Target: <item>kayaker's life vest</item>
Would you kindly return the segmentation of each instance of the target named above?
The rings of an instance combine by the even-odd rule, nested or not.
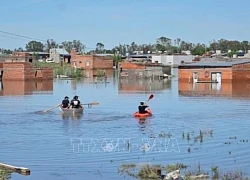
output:
[[[149,106],[143,106],[145,105],[141,106],[138,106],[139,113],[142,114],[143,114],[147,113],[146,108]]]

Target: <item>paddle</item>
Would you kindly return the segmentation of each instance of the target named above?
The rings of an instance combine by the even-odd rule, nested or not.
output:
[[[153,100],[154,95],[152,94],[151,94],[148,99],[147,102],[148,103],[152,98]],[[148,108],[149,110],[149,107]]]
[[[47,112],[56,108],[61,105],[59,104],[49,109],[43,111],[43,112]]]
[[[83,105],[99,105],[99,103],[97,102],[92,102],[92,103],[80,104]]]
[[[99,105],[99,103],[97,102],[92,102],[93,103],[80,104],[83,105],[88,105],[88,108],[91,108],[93,104],[94,105]]]
[[[149,102],[152,98],[153,100],[154,95],[152,94],[151,94],[148,99],[147,102]]]

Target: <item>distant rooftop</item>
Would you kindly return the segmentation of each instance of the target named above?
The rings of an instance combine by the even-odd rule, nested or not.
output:
[[[137,55],[130,55],[127,57],[134,58],[145,58],[153,56],[150,54],[137,54],[139,55],[135,54]]]
[[[93,55],[100,56],[114,56],[114,54],[95,54]]]
[[[56,51],[61,55],[70,55],[67,51],[66,49],[62,48],[55,48]],[[54,48],[53,47],[53,49],[54,49]]]
[[[26,52],[30,54],[30,55],[35,54],[41,54],[39,55],[43,54],[46,55],[50,53],[46,52]]]
[[[208,61],[203,61],[192,63],[187,64],[179,66],[180,67],[232,67],[233,65],[246,63],[250,63],[250,59],[239,59],[241,60],[236,60],[220,61],[218,60],[214,61],[216,60]]]

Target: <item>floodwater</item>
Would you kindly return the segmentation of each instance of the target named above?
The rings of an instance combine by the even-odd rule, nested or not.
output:
[[[54,81],[35,84],[31,82],[22,84],[3,82],[0,99],[1,104],[0,129],[0,158],[2,163],[29,168],[32,175],[25,176],[15,173],[11,174],[11,179],[16,180],[44,179],[48,180],[65,179],[75,180],[82,179],[134,179],[119,174],[118,169],[121,164],[128,163],[141,163],[162,164],[183,163],[191,166],[195,170],[199,162],[203,171],[211,171],[211,166],[218,166],[223,171],[239,169],[246,173],[250,171],[249,164],[250,156],[248,152],[250,147],[249,128],[250,124],[249,109],[250,97],[245,89],[243,98],[238,87],[236,91],[233,85],[225,85],[229,90],[223,89],[223,84],[219,87],[199,87],[188,84],[179,84],[176,75],[170,80],[149,82],[130,79],[124,80],[118,80],[115,74],[107,79],[108,83],[99,82],[95,84],[90,78],[83,81],[54,79]],[[83,103],[100,102],[98,106],[85,107],[84,114],[78,117],[62,116],[57,108],[47,113],[40,112],[59,104],[65,95],[72,97],[77,94]],[[150,94],[154,94],[154,98],[149,103],[154,115],[144,121],[140,121],[134,118],[133,113],[137,110],[138,102],[147,100]],[[153,148],[145,149],[141,148],[146,142]],[[204,132],[203,138],[199,140],[200,131]]]

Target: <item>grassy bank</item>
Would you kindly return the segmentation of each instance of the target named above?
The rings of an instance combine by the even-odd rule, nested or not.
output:
[[[165,179],[174,179],[168,176],[172,176],[179,177],[178,179],[187,180],[199,180],[204,179],[220,180],[218,179],[225,180],[231,180],[235,179],[246,180],[250,180],[250,178],[244,175],[242,171],[237,169],[225,172],[223,172],[217,167],[219,166],[211,166],[211,167],[210,171],[206,171],[208,172],[202,170],[200,164],[199,164],[193,169],[188,169],[192,166],[190,166],[183,164],[176,163],[176,164],[165,165],[159,164],[154,165],[145,163],[140,163],[142,164],[123,164],[119,167],[118,171],[122,176],[127,175],[136,179],[140,179],[144,180],[149,179],[155,179],[157,180],[161,178],[162,174],[166,174],[167,178]],[[179,172],[182,171],[182,173]]]
[[[35,66],[40,68],[45,67],[49,67],[53,68],[53,76],[56,77],[58,76],[56,75],[63,75],[67,76],[71,78],[76,78],[85,77],[83,70],[79,69],[71,68],[70,64],[66,63],[62,64],[58,63],[49,63],[39,62],[35,62]]]

